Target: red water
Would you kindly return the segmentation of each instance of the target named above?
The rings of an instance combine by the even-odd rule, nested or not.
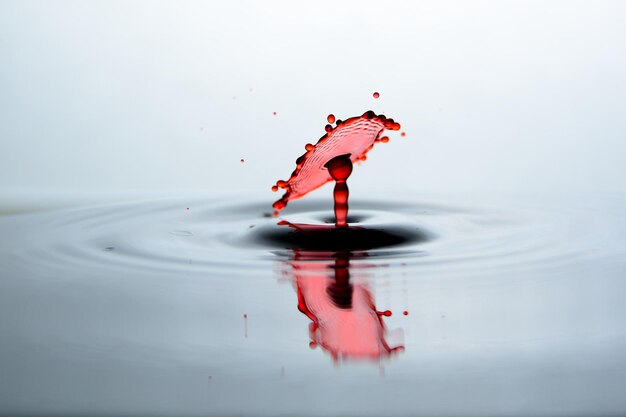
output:
[[[381,95],[377,92],[375,92],[374,91],[373,96],[374,99],[378,99],[380,96]]]
[[[297,199],[322,186],[333,179],[327,165],[331,160],[339,156],[345,155],[352,163],[366,160],[366,155],[376,142],[388,142],[388,137],[380,137],[385,130],[399,130],[401,125],[383,115],[377,115],[372,111],[368,111],[361,116],[353,117],[344,121],[336,119],[336,127],[326,126],[327,133],[314,145],[308,143],[305,148],[307,152],[296,160],[296,167],[288,180],[278,180],[271,190],[276,191],[280,188],[285,189],[285,194],[272,205],[277,210],[282,210],[292,200]],[[343,193],[339,193],[338,197],[343,197]],[[346,194],[346,211],[347,209],[347,192]],[[332,114],[327,118],[330,122]]]
[[[309,325],[310,348],[320,347],[330,355],[336,362],[341,359],[364,359],[377,361],[394,353],[404,350],[404,345],[390,346],[386,340],[387,330],[382,318],[391,315],[389,311],[378,313],[371,293],[364,282],[352,283],[350,277],[350,253],[328,253],[326,259],[320,257],[320,253],[315,253],[312,257],[295,250],[294,259],[288,263],[293,267],[298,300],[298,309],[312,321]]]

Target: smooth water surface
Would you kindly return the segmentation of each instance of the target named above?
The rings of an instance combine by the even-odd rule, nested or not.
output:
[[[298,201],[274,219],[268,201],[196,198],[148,201],[0,217],[0,415],[354,415],[626,415],[626,302],[626,224],[622,201],[610,198],[588,201],[471,203],[438,198],[401,201],[351,201],[349,234],[332,232],[332,202]]]

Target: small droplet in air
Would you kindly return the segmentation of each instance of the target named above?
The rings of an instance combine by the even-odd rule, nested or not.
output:
[[[275,185],[271,187],[271,189],[273,192],[277,192],[278,191],[278,187]]]
[[[277,112],[274,111],[273,114],[275,117],[277,114]]]
[[[373,96],[374,99],[378,99],[380,96],[381,95],[377,92],[375,92],[374,91]]]
[[[406,136],[406,132],[401,132],[401,136],[404,137]]]
[[[244,163],[246,161],[244,159],[240,159],[240,163]]]
[[[380,140],[381,142],[385,143],[389,142],[389,137],[385,136],[383,137],[381,137]]]
[[[327,117],[327,122],[331,124],[335,122],[335,116],[333,114],[329,114]]]
[[[404,312],[403,310],[403,315],[408,316],[409,312],[405,310]]]

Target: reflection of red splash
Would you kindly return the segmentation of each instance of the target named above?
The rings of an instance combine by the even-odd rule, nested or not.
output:
[[[342,359],[364,359],[377,361],[403,349],[403,345],[391,347],[386,340],[387,330],[383,320],[385,314],[377,311],[372,295],[365,283],[350,283],[350,253],[324,253],[316,252],[309,254],[295,250],[294,259],[288,262],[293,269],[298,298],[298,309],[310,319],[309,331],[312,347],[319,346],[331,355],[335,361]]]
[[[274,203],[273,207],[277,210],[283,209],[289,201],[303,196],[332,180],[328,170],[323,167],[328,161],[340,155],[348,154],[352,162],[365,161],[367,152],[378,142],[383,141],[381,135],[384,130],[400,130],[400,125],[393,120],[382,115],[376,115],[373,111],[369,111],[360,116],[350,118],[344,121],[338,120],[336,127],[326,126],[327,133],[314,145],[309,144],[305,146],[306,152],[296,160],[296,167],[288,181],[279,180],[271,190],[276,191],[281,188],[286,190],[284,195]],[[328,120],[334,120],[334,116],[329,115]]]

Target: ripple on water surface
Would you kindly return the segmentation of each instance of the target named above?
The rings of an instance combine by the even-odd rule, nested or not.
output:
[[[493,207],[420,201],[389,203],[352,201],[348,229],[335,229],[326,203],[313,201],[296,203],[279,218],[272,217],[266,203],[227,204],[203,200],[162,200],[55,212],[37,216],[36,226],[22,233],[21,239],[30,262],[50,265],[61,263],[93,268],[152,269],[159,271],[213,272],[242,274],[251,273],[271,261],[287,258],[295,251],[330,252],[353,252],[389,263],[435,271],[439,274],[487,270],[546,267],[600,255],[611,238],[608,226],[598,219],[590,219],[584,212]]]

